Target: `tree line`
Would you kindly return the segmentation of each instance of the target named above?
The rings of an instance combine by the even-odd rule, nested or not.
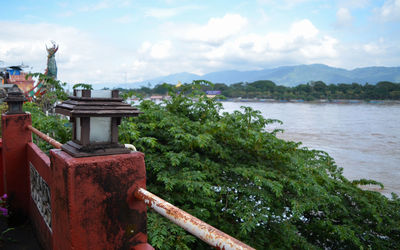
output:
[[[322,81],[315,81],[291,87],[287,87],[275,84],[272,80],[261,80],[249,83],[245,82],[236,83],[231,85],[227,85],[223,83],[218,83],[208,86],[203,87],[202,91],[220,91],[220,94],[228,98],[249,98],[285,100],[293,100],[295,99],[309,101],[321,99],[333,100],[340,99],[377,100],[400,100],[400,83],[395,83],[387,81],[382,81],[374,85],[367,83],[363,85],[356,83],[348,84],[344,83],[336,84],[327,84]],[[168,91],[169,87],[174,86],[170,84],[159,84],[151,88],[151,86],[134,89],[134,92],[144,96],[157,95],[165,95]],[[123,91],[128,90],[119,89]]]

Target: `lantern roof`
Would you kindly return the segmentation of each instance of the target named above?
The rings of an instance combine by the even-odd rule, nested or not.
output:
[[[122,98],[119,97],[118,90],[113,90],[110,98],[106,97],[92,97],[92,92],[89,90],[83,90],[80,92],[74,90],[74,96],[70,96],[68,100],[60,104],[56,105],[55,109],[56,113],[58,113],[72,117],[128,117],[137,116],[141,113],[137,108],[133,107],[129,104],[124,103]],[[105,96],[101,94],[99,95],[93,95],[96,96]]]

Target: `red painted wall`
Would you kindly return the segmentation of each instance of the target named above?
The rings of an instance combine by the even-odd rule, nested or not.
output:
[[[30,193],[29,171],[26,154],[27,143],[31,142],[31,133],[26,127],[27,124],[31,124],[31,118],[30,114],[23,114],[9,115],[3,114],[1,118],[2,126],[2,144],[3,166],[5,183],[4,192],[8,194],[8,199],[10,206],[10,221],[17,223],[23,222],[28,217]]]
[[[66,250],[107,249],[153,249],[147,242],[147,209],[144,202],[132,198],[132,192],[138,187],[145,188],[146,177],[144,159],[144,155],[139,152],[115,155],[80,158],[74,158],[63,151],[54,149],[50,151],[50,159],[32,142],[31,132],[26,127],[31,124],[31,114],[19,114],[17,115],[3,115],[1,119],[2,131],[0,162],[0,168],[4,178],[4,192],[8,194],[10,205],[10,210],[13,214],[15,223],[24,222],[28,215],[44,249]],[[33,165],[38,174],[40,181],[44,180],[50,189],[51,216],[51,229],[46,224],[36,204],[31,197],[29,162]]]
[[[50,155],[53,173],[52,207],[53,211],[53,249],[89,249],[93,250],[100,249],[128,249],[143,243],[147,243],[147,219],[145,202],[135,201],[128,204],[128,191],[133,185],[145,188],[145,174],[144,155],[138,152],[127,154],[81,158],[74,158],[60,150],[51,150]]]

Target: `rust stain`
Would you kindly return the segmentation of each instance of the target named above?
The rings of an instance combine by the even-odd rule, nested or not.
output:
[[[35,128],[30,125],[28,125],[27,128],[31,131],[50,144],[54,147],[58,149],[61,149],[62,144],[57,141],[49,136],[41,132]]]

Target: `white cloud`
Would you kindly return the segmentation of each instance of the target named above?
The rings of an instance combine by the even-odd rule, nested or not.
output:
[[[350,9],[344,8],[339,8],[337,12],[336,13],[336,26],[339,27],[348,27],[352,25],[353,19],[353,18],[349,10]]]
[[[271,19],[270,16],[267,15],[263,9],[259,9],[256,11],[260,14],[261,18],[258,21],[258,23],[263,24],[270,22]]]
[[[319,31],[318,30],[308,19],[306,19],[296,22],[293,23],[290,30],[290,36],[297,38],[311,39],[312,38],[316,37]]]
[[[131,67],[147,74],[151,72],[152,76],[144,76],[144,79],[150,79],[157,76],[181,72],[191,72],[199,74],[228,69],[244,70],[257,69],[282,65],[305,63],[329,63],[338,61],[339,55],[337,48],[339,41],[333,37],[322,34],[310,20],[306,19],[294,22],[285,30],[275,32],[253,33],[246,30],[247,20],[243,21],[239,15],[233,17],[228,14],[220,18],[212,18],[205,25],[167,26],[169,39],[156,42],[145,41],[138,49],[136,58],[141,58]]]
[[[152,46],[152,44],[150,42],[146,41],[145,42],[144,41],[138,51],[138,52],[142,54],[147,53]]]
[[[143,57],[149,57],[146,59],[165,59],[169,57],[171,53],[172,45],[171,41],[167,40],[165,40],[153,44],[147,41],[142,43],[141,47],[138,49],[138,53]]]
[[[109,82],[116,83],[125,82],[125,76],[128,82],[139,81],[179,72],[191,72],[200,74],[214,71],[231,69],[246,70],[307,63],[324,63],[334,66],[343,67],[390,63],[394,66],[396,57],[388,56],[389,51],[399,54],[398,44],[388,45],[388,41],[382,40],[364,44],[357,44],[352,47],[348,48],[336,38],[324,32],[308,19],[298,20],[285,28],[281,28],[279,32],[266,30],[255,32],[247,28],[252,24],[245,18],[236,14],[227,14],[223,16],[211,18],[202,25],[194,24],[169,24],[160,28],[166,33],[157,35],[153,40],[149,37],[142,41],[138,47],[133,46],[120,48],[114,44],[109,44],[78,29],[74,28],[44,23],[36,24],[29,24],[0,22],[0,27],[3,27],[0,39],[0,60],[4,60],[6,65],[24,63],[34,67],[34,72],[43,72],[46,65],[46,55],[45,44],[52,40],[60,44],[60,48],[56,55],[59,79],[71,83],[83,82],[92,84]],[[379,63],[376,58],[381,58]]]
[[[206,25],[201,26],[195,25],[188,26],[179,28],[178,32],[183,39],[191,41],[199,42],[203,42],[211,44],[218,44],[222,42],[230,37],[239,33],[247,24],[247,19],[237,14],[227,14],[221,18],[211,18]]]
[[[363,45],[362,47],[366,53],[371,54],[369,55],[374,55],[374,56],[386,53],[386,48],[385,42],[383,38],[381,38],[376,42],[371,42]]]
[[[397,41],[387,40],[382,37],[375,40],[371,41],[364,44],[359,43],[349,44],[341,44],[338,50],[340,54],[340,58],[341,60],[337,62],[338,66],[349,68],[373,66],[398,66],[398,57],[392,55],[400,55],[400,49]]]
[[[180,27],[175,35],[175,39],[172,40],[173,47],[179,48],[170,55],[168,67],[175,73],[185,71],[206,73],[206,72],[230,69],[244,70],[275,66],[280,65],[302,63],[326,63],[337,59],[339,55],[336,48],[339,42],[336,38],[320,34],[320,31],[314,26],[310,20],[305,19],[294,22],[287,30],[279,32],[252,33],[247,31],[244,26],[234,26],[243,28],[228,32],[224,35],[214,31],[211,27],[219,27],[210,21],[205,25],[193,28],[189,32],[195,32],[192,30],[207,30],[207,32],[197,32],[191,37]],[[142,45],[150,51],[151,45]],[[211,34],[217,34],[221,37],[215,37]],[[216,18],[212,20],[220,20],[224,18]],[[172,31],[175,27],[169,27]],[[229,30],[229,26],[225,30]]]
[[[58,77],[61,81],[65,81],[70,83],[85,82],[89,83],[110,82],[123,82],[122,72],[128,71],[127,67],[122,66],[123,63],[128,64],[133,59],[132,52],[102,43],[100,39],[97,39],[75,28],[61,26],[44,23],[36,24],[29,24],[4,22],[0,22],[3,36],[0,37],[0,59],[5,61],[5,65],[19,64],[22,62],[32,67],[32,72],[44,72],[46,67],[47,55],[45,44],[50,44],[51,39],[59,44],[59,49],[56,55],[56,59],[58,68]],[[132,76],[141,76],[142,72],[133,72]]]
[[[378,12],[379,17],[384,21],[399,21],[400,19],[400,0],[386,0],[383,5],[382,7],[377,10]]]
[[[171,42],[167,40],[168,41],[162,41],[155,44],[151,46],[150,54],[153,58],[158,59],[163,59],[167,58],[170,54],[171,46],[172,48]]]

